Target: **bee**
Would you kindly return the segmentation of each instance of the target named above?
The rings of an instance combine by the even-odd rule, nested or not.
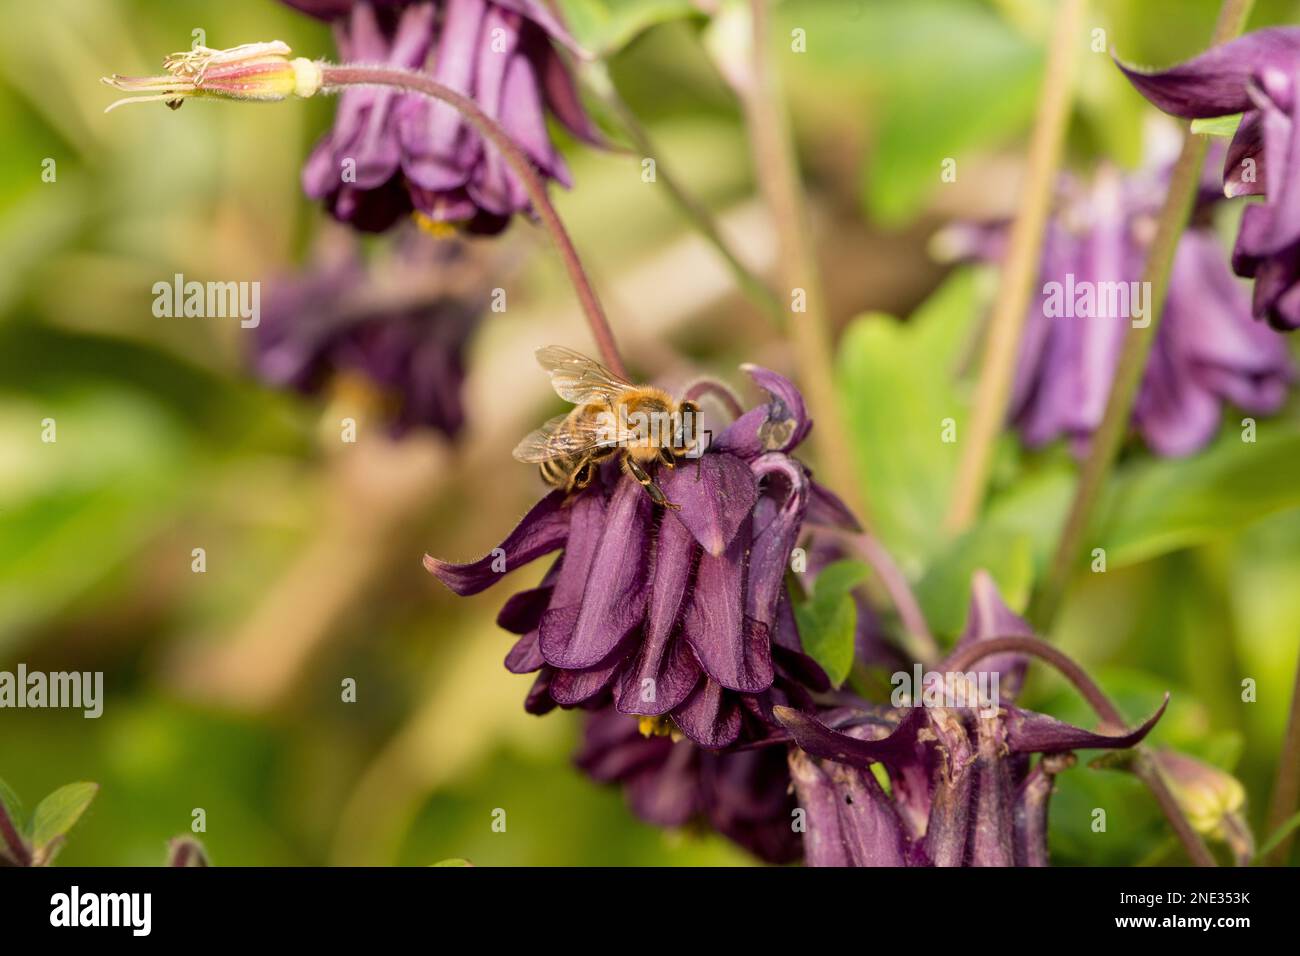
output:
[[[524,438],[512,452],[515,460],[538,464],[544,481],[567,492],[588,487],[602,463],[620,455],[623,469],[646,489],[654,503],[679,511],[654,481],[650,469],[659,464],[670,469],[696,448],[695,425],[700,408],[693,400],[677,400],[658,387],[633,384],[580,353],[558,346],[550,346],[537,350],[537,361],[550,375],[553,388],[560,397],[576,405],[570,412],[553,418]]]

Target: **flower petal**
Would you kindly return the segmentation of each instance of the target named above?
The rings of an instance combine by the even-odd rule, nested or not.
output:
[[[706,672],[723,687],[745,693],[759,693],[771,686],[774,676],[767,626],[744,614],[744,593],[749,535],[747,526],[733,540],[730,548],[721,556],[701,555],[692,598],[682,622],[682,633],[693,649]]]
[[[774,715],[791,734],[800,748],[810,754],[850,765],[864,768],[875,762],[880,762],[891,768],[898,767],[915,759],[918,732],[925,723],[924,708],[917,707],[909,708],[899,725],[886,737],[873,740],[863,740],[829,728],[814,717],[791,708],[778,706],[774,708]]]
[[[993,577],[984,570],[978,570],[973,577],[969,609],[965,628],[954,648],[955,653],[981,641],[1002,637],[1017,637],[1032,638],[1036,636],[1030,624],[1012,611],[1003,601]],[[1028,661],[1024,655],[1006,653],[983,658],[978,665],[980,672],[998,672],[999,693],[1007,699],[1015,700],[1023,682]],[[937,669],[942,672],[947,669],[942,665]]]
[[[1254,76],[1268,69],[1290,69],[1300,56],[1300,27],[1275,27],[1255,31],[1166,70],[1147,72],[1116,62],[1138,91],[1160,109],[1185,118],[1203,118],[1227,115],[1251,109],[1253,105],[1246,89]]]
[[[562,546],[569,532],[569,510],[563,507],[565,495],[559,490],[550,493],[534,506],[496,550],[477,561],[464,564],[454,564],[424,555],[425,568],[458,595],[465,596],[477,593],[496,583],[506,573]]]
[[[693,464],[685,461],[675,469],[659,471],[660,484],[669,500],[680,506],[680,510],[669,509],[672,518],[688,528],[703,548],[711,555],[721,555],[731,543],[739,527],[748,517],[757,499],[757,484],[754,476],[744,461],[731,455],[721,454],[704,454]]]
[[[604,660],[643,616],[647,599],[645,554],[648,548],[651,511],[650,499],[637,482],[625,478],[620,481],[605,511],[600,538],[596,546],[576,617],[559,618],[554,610],[546,612],[541,623],[541,648],[548,662],[556,667],[567,669],[589,668]],[[561,569],[561,582],[565,581],[566,569]],[[560,600],[558,583],[556,601]]]
[[[734,743],[739,735],[741,727],[741,714],[737,705],[719,684],[705,677],[696,690],[684,704],[672,712],[673,721],[685,735],[702,746],[711,749],[721,749]]]
[[[790,451],[805,438],[812,425],[807,413],[801,394],[791,381],[775,372],[755,365],[745,365],[741,368],[747,372],[757,385],[769,393],[769,402],[749,411],[733,422],[714,443],[715,450],[732,453],[748,459],[767,451]]]
[[[1138,727],[1118,735],[1101,734],[1085,730],[1043,714],[1010,708],[1006,720],[1008,750],[1012,753],[1056,752],[1079,749],[1122,749],[1131,747],[1140,742],[1151,730],[1163,714],[1169,701],[1167,692],[1160,707]]]

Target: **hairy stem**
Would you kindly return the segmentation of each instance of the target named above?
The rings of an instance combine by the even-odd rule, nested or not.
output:
[[[956,653],[945,662],[945,667],[957,671],[965,671],[980,660],[998,653],[1020,653],[1039,658],[1053,665],[1083,696],[1103,723],[1120,730],[1126,726],[1122,714],[1110,699],[1075,661],[1058,649],[1036,638],[1013,636],[982,640]],[[1217,866],[1217,862],[1199,835],[1191,825],[1144,747],[1139,745],[1136,749],[1134,771],[1152,793],[1164,815],[1195,865],[1207,867]]]
[[[394,87],[421,94],[446,103],[456,109],[468,123],[499,151],[523,185],[537,214],[555,242],[585,314],[601,357],[610,370],[622,376],[627,374],[606,316],[564,225],[549,198],[545,186],[528,158],[506,132],[471,99],[421,73],[394,67],[378,66],[344,66],[322,65],[323,87],[332,89],[371,85]]]
[[[1044,631],[1054,618],[1089,533],[1094,511],[1127,429],[1149,355],[1161,323],[1176,247],[1189,219],[1207,149],[1206,138],[1192,134],[1188,128],[1174,169],[1142,277],[1150,289],[1150,323],[1145,327],[1128,327],[1103,419],[1094,435],[1049,571],[1032,607],[1031,618]],[[1215,47],[1237,36],[1241,31],[1254,0],[1224,0],[1211,43]]]
[[[1075,77],[1084,42],[1081,27],[1085,0],[1060,0],[1047,54],[1046,67],[1019,208],[1011,229],[1008,253],[1002,266],[971,417],[963,447],[961,464],[946,520],[953,533],[966,530],[976,518],[985,495],[995,446],[1004,424],[1020,349],[1021,337],[1038,271],[1043,239],[1064,146]]]
[[[1300,800],[1300,660],[1298,658],[1289,718],[1279,757],[1277,773],[1270,798],[1265,833],[1272,834],[1284,825],[1296,811]],[[1289,858],[1295,837],[1293,830],[1279,842],[1269,853],[1265,862],[1277,866],[1285,865]]]
[[[782,285],[792,296],[797,288],[803,290],[806,311],[788,314],[788,326],[806,400],[817,426],[811,435],[819,463],[829,478],[829,483],[855,511],[864,527],[869,527],[870,515],[862,481],[852,465],[847,429],[836,397],[829,320],[806,216],[792,136],[777,73],[772,60],[768,27],[768,0],[751,0],[749,11],[751,19],[749,81],[737,86],[751,146],[755,175],[777,232]]]

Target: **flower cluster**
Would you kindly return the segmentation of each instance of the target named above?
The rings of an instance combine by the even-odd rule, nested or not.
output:
[[[1245,208],[1231,261],[1236,274],[1254,279],[1253,315],[1282,331],[1300,328],[1300,190],[1297,174],[1300,152],[1300,27],[1276,27],[1258,30],[1164,71],[1146,72],[1119,64],[1135,87],[1158,108],[1180,117],[1205,119],[1243,114],[1223,162],[1222,183],[1226,196],[1263,196],[1266,202]]]
[[[385,261],[385,269],[364,263],[351,241],[324,254],[314,271],[273,284],[255,340],[254,366],[261,377],[270,383],[312,395],[360,380],[376,401],[394,436],[416,427],[428,427],[454,437],[465,420],[460,390],[464,375],[464,349],[486,306],[486,290],[464,288],[463,276],[474,271],[469,250],[457,242],[432,240],[413,230],[401,238]]]
[[[609,462],[590,485],[568,496],[557,489],[541,500],[492,554],[470,564],[452,564],[426,556],[426,567],[457,594],[474,594],[500,581],[502,565],[509,571],[562,547],[563,553],[537,588],[515,594],[500,611],[499,625],[521,637],[506,658],[507,668],[518,673],[539,672],[526,706],[538,714],[557,706],[594,706],[610,695],[619,713],[647,718],[647,726],[684,736],[709,749],[765,737],[776,724],[771,707],[783,704],[807,705],[809,688],[826,688],[825,674],[803,653],[784,583],[790,557],[806,520],[852,527],[853,519],[834,495],[817,485],[791,453],[811,428],[800,394],[788,380],[768,370],[749,367],[750,376],[769,393],[769,400],[733,421],[698,458],[658,475],[664,491],[680,510],[656,507],[639,483]]]
[[[1027,446],[1036,447],[1064,437],[1082,454],[1103,417],[1129,322],[1150,322],[1152,305],[1140,280],[1168,170],[1125,176],[1106,168],[1089,184],[1063,182],[1059,212],[1048,222],[1040,265],[1040,289],[1027,314],[1009,413]],[[1165,456],[1187,455],[1205,446],[1218,430],[1224,405],[1230,403],[1251,414],[1273,414],[1281,408],[1295,374],[1282,339],[1252,321],[1248,297],[1232,275],[1223,250],[1206,219],[1213,194],[1203,196],[1196,218],[1178,243],[1163,317],[1133,412],[1133,423],[1151,449]],[[1000,259],[1006,242],[1006,225],[956,227],[943,234],[942,251],[984,260]]]
[[[286,0],[290,5],[334,24],[340,56],[347,63],[387,65],[425,73],[453,90],[471,97],[520,147],[545,177],[570,186],[568,167],[550,139],[546,123],[547,111],[577,137],[597,145],[603,141],[581,105],[570,71],[554,43],[582,52],[543,0],[385,0]],[[530,209],[524,187],[497,149],[485,141],[450,105],[389,88],[351,87],[342,92],[335,123],[308,158],[301,177],[306,194],[323,201],[333,216],[365,231],[383,231],[413,211],[435,222],[457,223],[470,232],[495,233],[504,229],[513,215]]]
[[[916,699],[892,712],[866,706],[833,708],[815,716],[785,707],[776,712],[801,749],[791,752],[790,769],[801,807],[809,814],[804,856],[811,866],[1040,866],[1048,864],[1047,817],[1054,776],[1073,763],[1073,749],[1129,748],[1142,740],[1163,714],[1164,704],[1138,728],[1114,734],[1089,731],[1014,705],[1028,660],[1018,653],[994,653],[973,672],[962,661],[974,661],[980,642],[1007,637],[1034,638],[1030,626],[1004,605],[990,577],[980,573],[975,579],[968,625],[947,661],[937,667],[932,690],[965,692],[953,684],[976,682],[978,674],[997,674],[999,691],[994,706],[933,706]],[[878,766],[888,776],[888,792],[872,770]]]

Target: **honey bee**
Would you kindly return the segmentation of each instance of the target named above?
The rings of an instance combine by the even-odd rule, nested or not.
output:
[[[553,418],[524,438],[512,452],[515,460],[538,464],[544,481],[567,492],[589,486],[601,464],[618,454],[624,470],[646,489],[654,503],[679,511],[654,481],[650,471],[657,463],[673,469],[678,459],[691,454],[698,444],[694,437],[699,405],[691,400],[678,401],[661,388],[633,384],[579,353],[559,346],[548,346],[537,351],[538,362],[549,374],[557,395],[576,406],[570,412]]]

